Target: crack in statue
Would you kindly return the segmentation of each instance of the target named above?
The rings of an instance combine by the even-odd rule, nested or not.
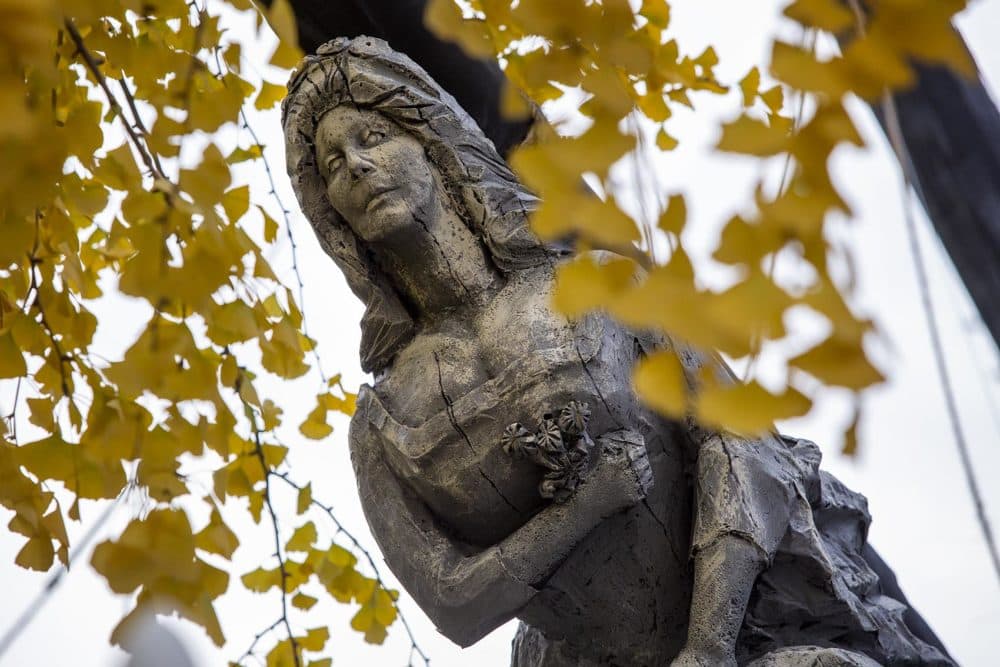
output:
[[[671,342],[594,314],[572,323],[549,310],[554,267],[572,253],[568,247],[541,243],[526,226],[535,202],[467,114],[422,69],[377,38],[335,39],[307,59],[293,78],[283,109],[289,172],[302,209],[366,310],[362,321],[361,366],[375,375],[374,385],[362,387],[349,433],[352,458],[367,519],[391,569],[443,634],[465,647],[515,616],[521,620],[511,664],[526,667],[577,665],[952,665],[942,651],[917,637],[905,621],[906,605],[886,595],[863,553],[869,520],[865,499],[818,469],[820,454],[813,443],[776,436],[750,440],[663,419],[640,404],[630,385],[630,370],[641,356]],[[709,361],[678,347],[677,352],[691,373]]]

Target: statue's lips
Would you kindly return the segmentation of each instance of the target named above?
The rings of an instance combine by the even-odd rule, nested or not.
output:
[[[393,192],[397,188],[393,187],[386,187],[384,188],[379,188],[375,190],[369,200],[365,210],[368,212],[388,199],[387,195]]]

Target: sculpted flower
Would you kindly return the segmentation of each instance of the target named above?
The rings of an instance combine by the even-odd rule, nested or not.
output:
[[[573,400],[560,412],[558,420],[559,426],[562,431],[569,435],[578,436],[584,433],[591,415],[591,411],[589,405],[585,402]]]

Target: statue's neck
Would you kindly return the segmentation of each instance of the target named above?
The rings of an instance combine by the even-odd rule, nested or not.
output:
[[[488,260],[481,243],[454,212],[437,205],[435,211],[421,211],[413,213],[415,224],[404,232],[381,240],[373,250],[386,264],[393,281],[406,300],[424,316],[445,310],[480,304],[499,283],[499,276]]]

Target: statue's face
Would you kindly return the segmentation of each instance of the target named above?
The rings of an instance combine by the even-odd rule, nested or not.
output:
[[[342,105],[325,114],[319,122],[316,133],[316,155],[320,172],[326,182],[328,200],[362,240],[369,242],[382,240],[395,233],[401,232],[418,223],[415,218],[431,210],[436,192],[435,177],[421,144],[411,135],[378,113]]]

